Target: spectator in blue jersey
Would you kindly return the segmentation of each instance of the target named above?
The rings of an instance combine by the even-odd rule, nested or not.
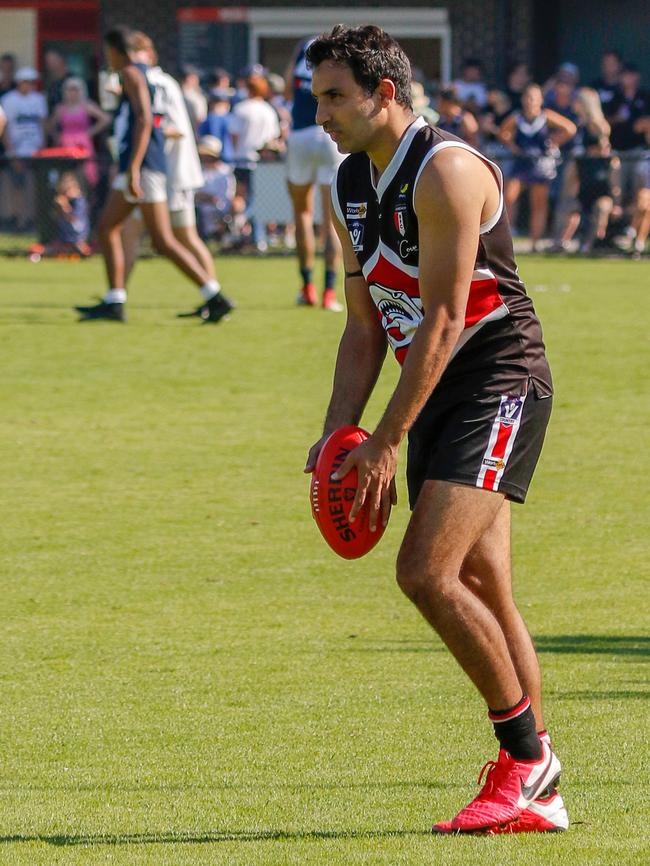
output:
[[[184,247],[173,235],[167,203],[167,184],[164,134],[161,125],[162,113],[153,114],[154,87],[146,80],[147,65],[133,62],[129,54],[132,31],[124,27],[116,27],[106,33],[104,43],[106,58],[110,67],[121,76],[122,97],[115,121],[115,130],[119,155],[119,171],[100,220],[98,234],[106,266],[109,288],[99,304],[75,307],[83,320],[102,319],[125,322],[125,260],[122,242],[122,228],[135,207],[139,207],[155,248],[167,257],[195,283],[203,298],[203,321],[218,321],[231,309],[231,305],[221,296],[219,284],[209,276],[194,254]]]
[[[302,285],[297,297],[297,304],[307,306],[318,306],[318,297],[314,277],[316,242],[314,226],[314,192],[317,187],[320,191],[322,218],[322,231],[325,267],[322,307],[333,312],[341,312],[342,306],[337,299],[335,285],[340,262],[341,248],[332,223],[330,187],[341,158],[334,143],[316,122],[317,103],[311,92],[312,73],[306,61],[305,50],[315,39],[309,39],[299,44],[285,74],[286,96],[292,103],[292,129],[287,140],[287,181],[295,218],[296,248]]]
[[[230,94],[227,90],[217,89],[210,92],[208,99],[208,113],[205,120],[200,124],[198,130],[200,138],[208,135],[218,139],[221,143],[221,160],[226,163],[231,164],[234,158],[234,148],[232,136],[232,131],[235,120],[231,111]]]
[[[464,108],[455,87],[442,89],[438,95],[436,105],[439,117],[435,125],[442,130],[454,134],[474,147],[478,147],[478,123],[473,113]]]
[[[525,90],[522,97],[522,110],[509,116],[501,126],[499,139],[511,149],[515,157],[505,188],[505,200],[511,222],[514,222],[513,210],[523,188],[528,187],[530,195],[530,234],[533,252],[538,249],[539,243],[545,232],[548,215],[549,187],[556,175],[559,156],[559,147],[576,134],[576,125],[562,115],[549,109],[544,109],[542,90],[538,84],[530,84]]]

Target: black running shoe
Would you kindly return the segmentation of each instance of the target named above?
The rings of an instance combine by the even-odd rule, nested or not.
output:
[[[228,316],[234,309],[234,305],[221,291],[207,301],[205,305],[201,308],[201,317],[204,323],[215,323]]]
[[[221,292],[219,292],[203,304],[192,311],[180,313],[176,316],[181,318],[190,317],[197,317],[202,319],[204,323],[214,323],[219,322],[222,318],[227,317],[229,313],[235,309],[234,304]]]
[[[119,303],[107,303],[101,300],[98,304],[91,306],[76,306],[75,309],[80,315],[80,321],[85,321],[103,319],[121,322],[126,322],[125,304]]]

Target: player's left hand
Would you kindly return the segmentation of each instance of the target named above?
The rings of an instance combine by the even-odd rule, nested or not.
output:
[[[127,178],[128,184],[128,191],[131,196],[137,199],[141,199],[143,196],[143,192],[140,183],[140,172],[133,169],[128,172]]]
[[[376,530],[378,517],[381,515],[382,524],[387,525],[391,507],[397,503],[397,495],[395,481],[398,452],[397,448],[384,442],[376,436],[372,436],[352,450],[333,477],[334,481],[345,477],[353,468],[357,469],[358,476],[357,491],[350,513],[350,523],[352,523],[367,501],[369,509],[368,514],[371,532]]]

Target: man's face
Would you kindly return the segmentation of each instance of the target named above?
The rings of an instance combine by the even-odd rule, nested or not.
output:
[[[613,78],[619,75],[621,64],[616,54],[604,54],[602,58],[601,69],[604,76]]]
[[[35,89],[35,82],[27,80],[21,80],[17,82],[17,89],[21,94],[26,95],[34,91]]]
[[[352,153],[364,151],[369,149],[379,125],[377,119],[381,106],[381,98],[377,92],[370,95],[356,82],[350,68],[345,64],[336,63],[328,60],[323,62],[313,70],[312,91],[318,102],[316,121],[330,136],[341,153]]]

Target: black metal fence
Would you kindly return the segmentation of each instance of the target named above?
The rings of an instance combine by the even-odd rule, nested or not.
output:
[[[547,205],[543,234],[536,247],[539,251],[612,254],[643,253],[650,220],[650,150],[596,156],[572,154],[549,162],[536,157],[516,157],[498,145],[485,153],[502,167],[517,246],[521,252],[530,247],[530,226],[534,215],[528,193],[534,183],[546,188]],[[0,158],[0,254],[62,255],[70,251],[88,255],[97,250],[95,229],[116,172],[108,157],[80,158],[68,156],[46,156],[23,159]],[[292,216],[283,160],[261,160],[252,176],[253,197],[248,207],[233,178],[228,201],[219,203],[212,220],[204,218],[209,214],[210,196],[198,196],[199,224],[206,240],[217,249],[230,249],[244,252],[287,251],[293,249]],[[317,222],[321,215],[317,204]]]

